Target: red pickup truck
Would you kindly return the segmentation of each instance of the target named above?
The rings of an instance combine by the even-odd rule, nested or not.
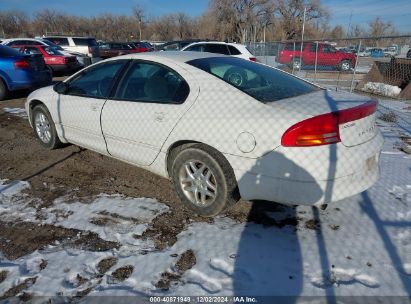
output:
[[[300,63],[301,61],[301,65],[315,65],[316,61],[318,66],[324,66],[337,68],[341,71],[348,71],[355,66],[356,60],[356,55],[351,53],[346,53],[338,50],[329,44],[323,43],[307,42],[303,43],[303,49],[301,53],[301,42],[292,42],[284,44],[282,49],[276,59],[277,63],[286,64],[295,69],[301,69]]]

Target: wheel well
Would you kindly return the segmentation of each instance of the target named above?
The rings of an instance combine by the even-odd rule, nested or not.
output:
[[[225,158],[223,154],[213,147],[204,143],[192,140],[182,140],[174,143],[169,147],[166,158],[166,168],[168,176],[170,177],[171,169],[172,162],[177,154],[182,150],[190,146],[197,144],[202,144],[215,151],[215,152],[220,154],[229,165],[229,161]]]
[[[170,176],[172,161],[178,152],[185,148],[186,147],[195,144],[199,143],[201,142],[186,140],[182,140],[174,143],[169,147],[166,158],[166,168],[168,176]]]
[[[35,106],[42,104],[44,104],[44,103],[38,100],[32,100],[31,102],[30,100],[29,107],[30,112],[29,114],[30,122],[32,119],[32,110],[33,110]]]

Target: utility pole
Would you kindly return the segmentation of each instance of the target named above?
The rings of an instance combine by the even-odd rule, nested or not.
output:
[[[302,29],[301,43],[300,54],[300,65],[299,70],[301,70],[302,64],[302,55],[303,49],[304,33],[305,29],[306,13],[306,6],[304,6],[303,22]]]

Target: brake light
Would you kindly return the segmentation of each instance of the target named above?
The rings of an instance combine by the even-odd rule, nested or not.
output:
[[[256,57],[251,57],[248,59],[254,62],[256,62]]]
[[[29,62],[26,60],[17,60],[16,62],[15,60],[14,66],[16,69],[20,69],[29,68],[30,66]]]
[[[339,130],[339,125],[360,119],[375,113],[378,103],[378,102],[374,100],[359,106],[343,110],[320,115],[300,122],[290,127],[283,135],[281,141],[281,145],[288,147],[296,147],[326,145],[341,142]]]

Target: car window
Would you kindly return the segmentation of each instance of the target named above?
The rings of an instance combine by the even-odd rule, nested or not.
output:
[[[240,55],[241,53],[236,47],[229,45],[227,45],[228,48],[231,55]]]
[[[179,50],[180,48],[179,44],[177,43],[172,43],[174,44],[170,44],[163,47],[165,48],[162,48],[166,51],[175,50]]]
[[[69,46],[69,43],[67,38],[61,37],[50,37],[46,38],[46,39],[57,45],[62,46]]]
[[[263,65],[237,58],[231,57],[211,57],[192,60],[187,63],[217,77],[261,102],[271,102],[282,99],[302,95],[318,90],[318,88],[307,82],[279,70]]]
[[[222,54],[229,55],[231,54],[229,52],[226,45],[222,44],[206,44],[204,48],[205,53],[206,52]]]
[[[204,45],[202,44],[198,44],[191,46],[184,50],[187,51],[192,51],[203,52],[204,50]]]
[[[43,47],[43,49],[47,54],[52,55],[57,55],[61,56],[64,54],[60,52],[57,48],[53,47],[46,46],[48,47]]]
[[[40,50],[34,47],[25,47],[23,51],[24,54],[42,54]]]
[[[100,64],[93,66],[85,70],[73,79],[68,82],[69,86],[67,92],[68,95],[75,95],[91,97],[107,97],[110,93],[114,80],[119,72],[121,68],[125,63],[125,60],[119,60]]]
[[[93,38],[72,38],[75,45],[78,46],[98,46],[97,41]]]
[[[322,48],[323,53],[334,53],[336,52],[335,48],[330,45],[325,44],[324,46],[323,44],[323,50]]]
[[[176,72],[162,65],[150,62],[140,61],[136,61],[128,70],[120,82],[114,97],[115,99],[135,101],[166,103],[182,103],[187,97],[189,93],[189,87],[185,80]]]
[[[308,51],[313,52],[318,52],[319,48],[319,45],[316,43],[312,43],[310,46],[310,50]]]
[[[99,48],[102,49],[110,49],[110,45],[106,43],[104,44],[99,45]]]

